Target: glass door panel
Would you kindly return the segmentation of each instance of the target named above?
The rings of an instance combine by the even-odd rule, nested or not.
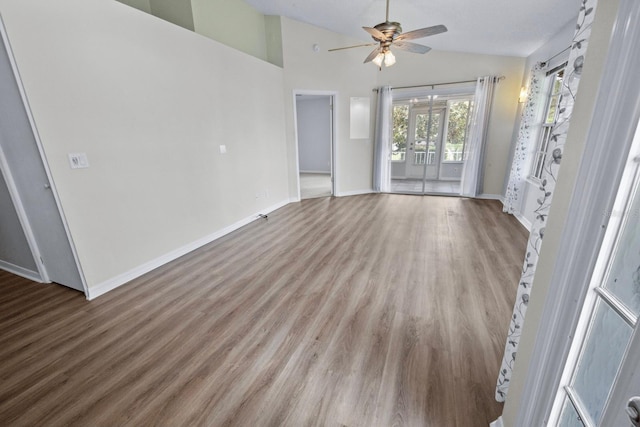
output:
[[[639,193],[640,173],[637,157],[626,170],[608,226],[608,230],[596,264],[595,270],[572,347],[554,409],[561,403],[563,407],[557,416],[553,410],[550,425],[595,427],[609,425],[607,419],[612,416],[613,411],[624,411],[619,402],[611,400],[613,395],[620,395],[619,383],[626,378],[620,373],[636,371],[628,366],[637,366],[637,355],[627,351],[639,342],[638,313],[640,309],[640,201]],[[618,406],[613,409],[607,409],[611,401]],[[639,385],[633,392],[640,393]]]
[[[640,197],[636,196],[628,208],[626,213],[627,219],[623,225],[621,232],[621,236],[614,250],[614,259],[611,265],[611,269],[608,274],[605,287],[608,289],[637,317],[640,312]]]
[[[609,394],[633,331],[632,327],[627,324],[604,300],[600,299],[597,304],[593,322],[577,366],[572,385],[573,389],[584,409],[595,426],[599,422]]]
[[[438,162],[441,144],[441,130],[443,111],[433,111],[430,115],[428,111],[416,111],[414,116],[413,139],[408,150],[409,160],[407,164],[407,178],[421,182],[425,179],[437,179],[438,175],[439,162]],[[420,192],[422,192],[422,186],[420,186]]]
[[[402,182],[405,178],[406,174],[407,152],[408,141],[409,119],[409,104],[394,104],[392,111],[392,123],[393,127],[392,131],[390,169],[392,184],[391,188],[393,192],[398,191],[398,182]]]
[[[576,411],[571,401],[566,397],[565,401],[560,419],[559,425],[566,427],[585,427],[579,415]]]
[[[464,161],[463,153],[469,126],[469,109],[472,102],[472,95],[466,93],[441,95],[426,95],[421,97],[394,101],[392,112],[391,151],[390,160],[391,180],[390,191],[398,193],[423,194],[459,194],[461,173]]]

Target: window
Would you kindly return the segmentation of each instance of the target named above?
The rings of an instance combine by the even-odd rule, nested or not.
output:
[[[560,99],[564,70],[560,70],[549,75],[550,85],[545,102],[545,108],[538,141],[534,157],[531,177],[537,179],[541,179],[548,154],[549,147],[553,137],[553,129],[557,122],[558,110],[558,106]]]
[[[392,161],[400,162],[404,162],[406,154],[408,132],[409,112],[409,106],[407,105],[398,104],[393,106],[392,116],[393,120],[393,133],[391,155]]]
[[[464,145],[466,140],[469,121],[469,114],[471,102],[468,98],[463,100],[456,100],[448,101],[448,112],[446,138],[443,162],[463,162]]]

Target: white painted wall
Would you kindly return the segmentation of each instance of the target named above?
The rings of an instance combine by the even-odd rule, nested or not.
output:
[[[372,191],[372,170],[373,158],[372,139],[350,139],[350,97],[370,97],[372,101],[372,112],[375,104],[372,89],[376,87],[377,69],[373,66],[367,67],[361,63],[368,52],[364,49],[354,49],[336,52],[327,52],[329,48],[345,46],[361,43],[360,41],[283,17],[281,21],[285,86],[285,112],[287,123],[286,136],[289,153],[295,153],[294,114],[294,91],[314,91],[337,92],[335,107],[337,118],[335,123],[337,160],[335,166],[336,194],[341,195]],[[292,155],[289,159],[289,174],[290,196],[294,198],[298,195],[296,163],[296,158]],[[314,43],[321,47],[318,53],[313,50]]]
[[[136,273],[140,267],[206,238],[274,205],[288,201],[287,150],[285,143],[282,69],[114,1],[90,0],[0,0],[0,9],[57,189],[90,291]],[[66,156],[71,152],[86,152],[91,168],[71,170]],[[221,143],[227,146],[227,155],[219,152]]]
[[[389,85],[393,87],[472,80],[478,77],[489,75],[506,77],[496,85],[489,126],[484,167],[484,180],[483,193],[496,196],[502,195],[504,177],[507,172],[511,139],[518,106],[518,98],[525,60],[524,58],[437,51],[433,50],[425,55],[414,54],[400,51],[396,53],[397,63],[393,67],[385,68],[378,73],[378,85]]]
[[[298,145],[299,168],[300,172],[331,173],[331,121],[330,96],[314,96],[310,98],[306,97],[298,97],[296,101]]]
[[[267,42],[265,26],[265,16],[243,1],[215,0],[190,0],[193,13],[193,21],[196,32],[239,50],[266,61],[267,57]]]
[[[191,0],[149,0],[151,12],[154,16],[159,17],[182,27],[194,31],[194,15],[192,9]]]

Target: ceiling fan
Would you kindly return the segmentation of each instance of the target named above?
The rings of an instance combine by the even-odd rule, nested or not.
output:
[[[391,51],[391,46],[409,52],[423,54],[431,50],[430,47],[408,41],[442,33],[447,31],[446,26],[440,25],[419,29],[403,33],[399,22],[389,22],[389,0],[386,3],[386,21],[371,27],[363,27],[363,29],[369,33],[376,42],[340,48],[329,49],[329,51],[335,51],[359,47],[379,45],[365,58],[364,63],[372,62],[381,68],[383,62],[388,67],[396,63],[395,57]]]

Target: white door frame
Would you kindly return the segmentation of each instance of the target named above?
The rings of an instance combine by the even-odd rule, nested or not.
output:
[[[30,249],[37,268],[37,276],[31,275],[24,272],[12,271],[14,273],[35,281],[42,283],[49,283],[50,281],[47,271],[43,262],[39,248],[37,244],[33,230],[29,221],[17,187],[10,171],[8,163],[1,144],[0,145],[0,171],[6,183],[8,190],[10,196]]]
[[[301,201],[300,176],[299,153],[298,126],[297,123],[297,95],[324,96],[329,96],[331,103],[331,129],[330,136],[331,138],[330,145],[331,155],[330,153],[331,165],[330,169],[331,173],[331,179],[332,195],[337,197],[337,178],[336,174],[337,166],[337,147],[336,142],[337,128],[338,92],[334,91],[298,90],[293,90],[293,119],[295,143],[296,174],[297,190],[297,201]]]
[[[437,180],[439,174],[443,141],[443,128],[446,109],[442,108],[434,109],[431,106],[412,108],[410,113],[407,138],[409,146],[406,151],[410,156],[405,155],[405,162],[408,157],[411,161],[405,163],[405,177],[411,179],[419,179],[423,181]],[[425,162],[422,166],[414,164],[415,154],[415,146],[416,144],[415,133],[417,125],[417,114],[425,114],[430,117],[426,120],[428,125],[436,114],[440,114],[441,116],[438,132],[440,137],[436,141],[435,163],[432,165],[427,164],[427,157],[429,144],[428,140],[432,138],[428,128],[427,135],[428,136],[425,151]]]
[[[58,194],[46,157],[40,137],[31,110],[13,52],[2,16],[0,15],[0,35],[4,44],[13,73],[25,110],[48,181],[45,185],[49,185],[69,243],[82,285],[85,296],[89,296],[87,283],[79,259]],[[0,146],[0,163],[5,173],[3,174],[17,213],[31,249],[39,271],[41,282],[50,283],[50,278],[43,263],[40,251],[17,188],[4,153]],[[5,76],[6,79],[12,76]]]
[[[536,337],[520,402],[515,426],[531,426],[546,425],[571,345],[570,337],[574,335],[607,224],[607,212],[611,212],[632,142],[640,117],[640,82],[637,78],[637,71],[640,67],[640,28],[636,24],[640,18],[640,3],[636,0],[621,0],[592,116],[601,120],[594,120],[588,132],[581,163],[567,214],[568,219],[561,235],[556,260]],[[615,149],[611,149],[610,141],[616,141]]]

